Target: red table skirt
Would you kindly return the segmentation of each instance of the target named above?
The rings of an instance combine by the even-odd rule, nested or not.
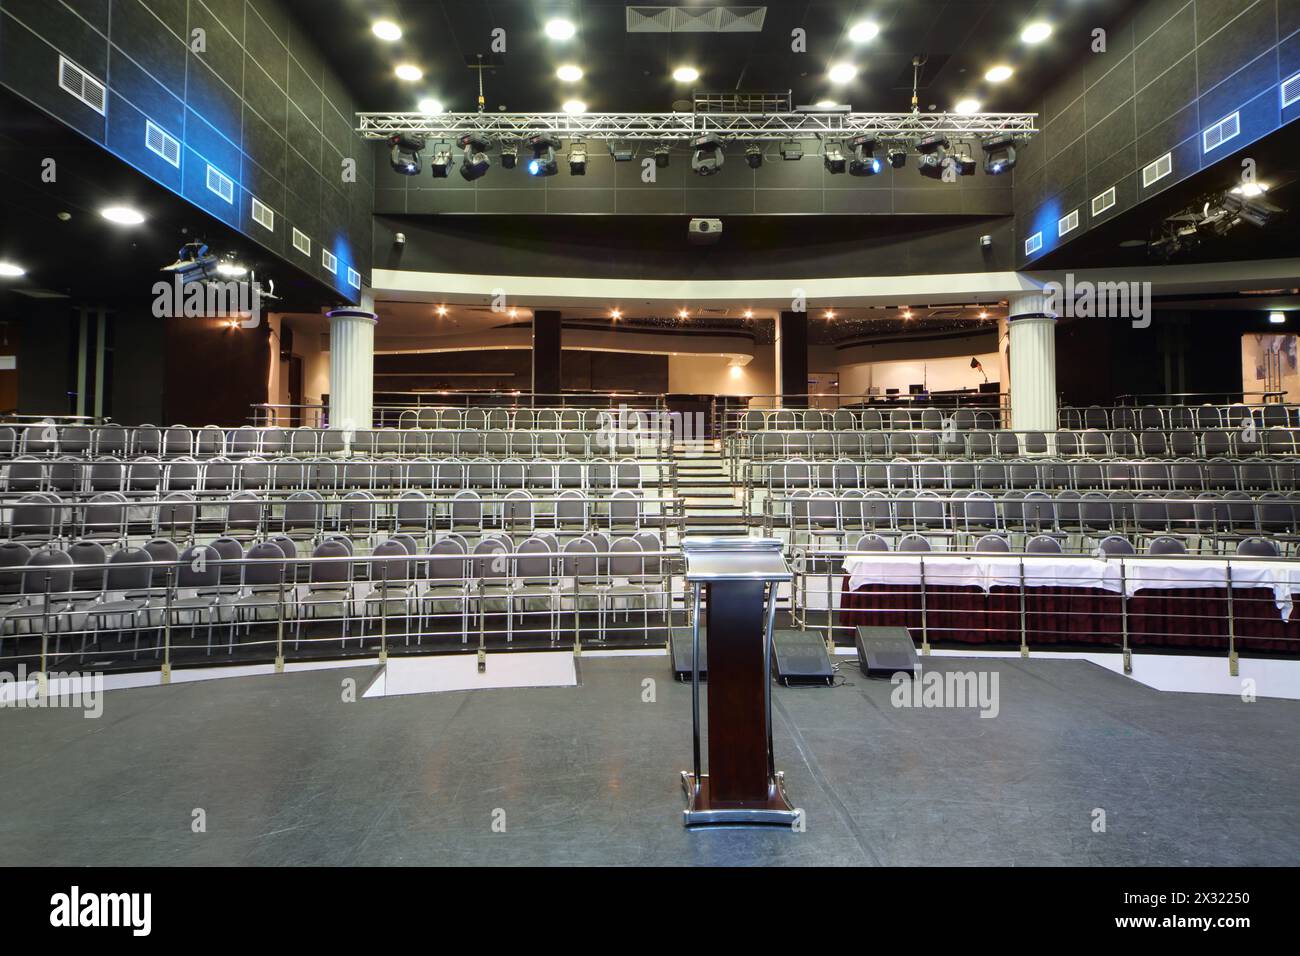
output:
[[[1173,589],[1142,591],[1128,600],[1129,646],[1228,650],[1228,605],[1226,589]],[[1122,646],[1123,635],[1123,601],[1119,594],[1090,588],[1027,588],[1023,622],[1029,648],[1062,645]],[[989,594],[976,587],[928,586],[925,591],[926,622],[930,643],[987,644],[1021,644],[1021,605],[1017,588],[994,588]],[[1233,615],[1237,650],[1300,654],[1300,622],[1282,620],[1270,588],[1233,590]],[[845,626],[903,626],[919,638],[922,624],[920,587],[913,585],[867,584],[855,591],[849,590],[847,577],[842,586],[840,623]]]

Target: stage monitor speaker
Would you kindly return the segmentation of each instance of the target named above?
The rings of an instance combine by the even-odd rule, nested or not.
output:
[[[692,628],[673,628],[670,637],[670,647],[674,677],[681,682],[690,682],[692,678]],[[707,646],[705,630],[701,627],[700,642],[700,681],[707,681]]]
[[[776,630],[774,634],[772,665],[774,678],[784,686],[807,685],[833,685],[834,671],[823,636],[818,631]]]
[[[856,642],[860,667],[863,674],[869,677],[889,677],[898,672],[905,672],[914,677],[918,666],[918,657],[909,629],[902,627],[871,627],[861,626],[856,629]]]

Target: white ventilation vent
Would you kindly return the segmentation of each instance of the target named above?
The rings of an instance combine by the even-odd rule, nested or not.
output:
[[[1115,187],[1111,187],[1091,200],[1091,216],[1095,217],[1116,205],[1116,191]]]
[[[1063,236],[1077,228],[1079,224],[1079,210],[1075,209],[1066,216],[1058,220],[1058,236]]]
[[[106,91],[104,83],[64,56],[60,56],[58,68],[58,80],[60,88],[102,115],[106,115]]]
[[[724,6],[699,9],[657,5],[635,5],[626,7],[626,28],[628,33],[698,33],[703,32],[756,33],[762,30],[767,10],[766,6]]]
[[[145,143],[148,149],[176,168],[180,167],[180,142],[152,121],[146,120],[146,128]]]
[[[1282,82],[1281,87],[1281,107],[1285,108],[1300,100],[1300,72]]]
[[[234,200],[234,182],[213,166],[209,164],[206,171],[206,182],[207,188],[228,203],[233,204]]]
[[[1041,231],[1029,237],[1025,242],[1024,246],[1026,255],[1031,255],[1037,252],[1041,249],[1043,240]]]
[[[292,231],[292,240],[294,248],[304,255],[311,256],[311,239],[303,232],[295,227]]]
[[[338,266],[337,257],[327,250],[322,250],[322,265],[325,270],[331,274],[337,275],[337,268]]]
[[[1203,152],[1207,153],[1240,134],[1240,123],[1239,110],[1225,117],[1203,131]]]
[[[354,288],[359,289],[361,288],[361,276],[359,272],[349,267],[347,277],[348,284]]]
[[[269,231],[274,231],[275,225],[275,214],[273,210],[256,198],[252,198],[252,220]]]
[[[1172,153],[1167,153],[1143,168],[1142,179],[1144,188],[1149,187],[1159,180],[1169,175],[1172,170]]]

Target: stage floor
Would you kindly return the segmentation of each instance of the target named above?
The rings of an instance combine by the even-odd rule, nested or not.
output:
[[[684,830],[679,773],[691,762],[689,686],[673,682],[667,656],[580,659],[577,686],[465,691],[370,699],[359,696],[373,669],[334,670],[106,692],[103,717],[91,721],[75,710],[0,710],[0,844],[5,865],[263,864],[746,865],[1294,865],[1300,852],[1300,702],[1157,692],[1083,661],[940,658],[928,670],[997,672],[999,714],[990,720],[974,709],[895,708],[890,682],[864,679],[850,663],[841,668],[849,683],[837,688],[774,688],[776,752],[792,802],[806,811],[807,832],[763,829]],[[343,703],[341,685],[347,677],[357,680],[356,703]],[[654,679],[654,702],[643,702],[645,679]],[[1105,812],[1105,832],[1094,832],[1097,809]],[[198,809],[207,832],[191,832]]]

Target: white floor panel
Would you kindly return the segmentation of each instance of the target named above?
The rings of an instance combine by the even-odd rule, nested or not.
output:
[[[423,658],[390,658],[383,672],[371,684],[361,696],[371,698],[465,690],[537,687],[577,686],[577,677],[573,654],[569,653],[539,652],[495,654],[487,655],[485,672],[478,672],[477,655],[451,655]]]

